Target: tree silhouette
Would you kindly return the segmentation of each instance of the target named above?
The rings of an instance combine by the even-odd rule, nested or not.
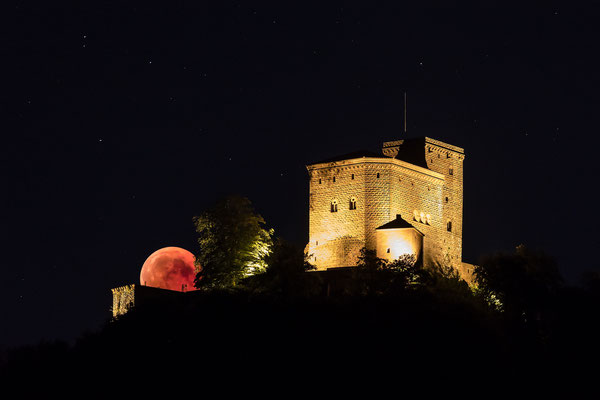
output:
[[[520,244],[514,254],[499,253],[484,257],[475,269],[475,279],[478,289],[489,302],[505,313],[509,318],[536,329],[541,328],[544,317],[551,306],[552,298],[562,286],[563,281],[555,261],[547,255],[541,252],[533,251]]]

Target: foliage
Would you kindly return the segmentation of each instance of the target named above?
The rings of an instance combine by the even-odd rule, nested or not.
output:
[[[281,238],[277,238],[273,244],[272,250],[266,260],[268,267],[266,273],[254,277],[245,281],[245,283],[252,291],[292,297],[299,295],[308,295],[317,293],[319,281],[305,272],[316,269],[313,265],[308,262],[308,255],[295,245]]]
[[[366,294],[389,294],[409,288],[422,283],[427,275],[414,255],[405,254],[395,260],[390,261],[377,257],[376,251],[362,248],[358,260],[357,266],[359,285],[363,287],[360,291]]]
[[[195,286],[201,288],[216,288],[235,287],[243,278],[265,272],[267,267],[266,259],[271,253],[273,230],[264,228],[265,220],[255,212],[251,203],[247,198],[238,196],[230,196],[221,200],[210,209],[193,218],[194,223],[198,237],[199,250],[196,256],[196,264],[201,267],[196,277]]]
[[[427,270],[426,276],[422,278],[427,280],[427,285],[438,290],[452,291],[457,293],[461,293],[465,296],[471,296],[473,292],[466,281],[462,279],[459,273],[456,269],[449,265],[435,264]]]
[[[498,309],[506,312],[509,316],[520,319],[524,322],[539,320],[550,302],[551,298],[560,288],[563,282],[555,262],[552,258],[541,252],[535,252],[520,244],[514,254],[499,253],[482,258],[480,265],[475,267],[475,280],[479,292],[493,305]]]
[[[377,257],[375,250],[371,250],[363,247],[360,252],[358,259],[357,267],[361,268],[364,270],[372,272],[375,271],[381,271],[387,269],[388,262],[384,259]]]

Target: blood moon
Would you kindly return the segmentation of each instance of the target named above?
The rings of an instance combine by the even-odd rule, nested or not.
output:
[[[195,258],[192,253],[184,249],[177,247],[165,247],[154,252],[147,258],[142,267],[140,275],[140,282],[142,285],[178,291],[186,291],[195,290],[194,283],[196,272],[194,264]]]

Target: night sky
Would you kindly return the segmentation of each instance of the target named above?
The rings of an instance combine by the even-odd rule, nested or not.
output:
[[[34,343],[42,339],[75,339],[85,330],[96,330],[109,316],[112,287],[138,282],[143,261],[158,248],[175,245],[197,252],[192,218],[228,192],[247,196],[277,234],[303,247],[308,239],[308,177],[305,164],[362,149],[380,151],[382,142],[406,137],[429,136],[464,148],[464,260],[475,264],[481,255],[499,250],[510,251],[522,243],[555,256],[565,277],[575,284],[584,269],[600,270],[594,251],[599,247],[596,179],[598,175],[600,64],[598,10],[545,1],[537,6],[506,7],[503,2],[482,2],[488,5],[409,8],[395,3],[319,1],[318,5],[285,2],[167,1],[160,7],[147,2],[102,1],[65,5],[11,1],[4,3],[12,9],[1,28],[2,74],[0,159],[2,167],[1,215],[0,346]],[[408,95],[407,134],[403,133],[403,93]]]

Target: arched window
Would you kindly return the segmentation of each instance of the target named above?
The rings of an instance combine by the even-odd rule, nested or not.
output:
[[[419,216],[420,217],[419,220],[421,223],[425,223],[426,219],[425,221],[425,215],[422,211]]]
[[[356,200],[353,196],[351,199],[350,197],[349,204],[349,209],[352,210],[356,210]]]
[[[333,212],[337,212],[338,210],[338,204],[337,200],[332,200],[331,203],[331,210],[332,214]]]

